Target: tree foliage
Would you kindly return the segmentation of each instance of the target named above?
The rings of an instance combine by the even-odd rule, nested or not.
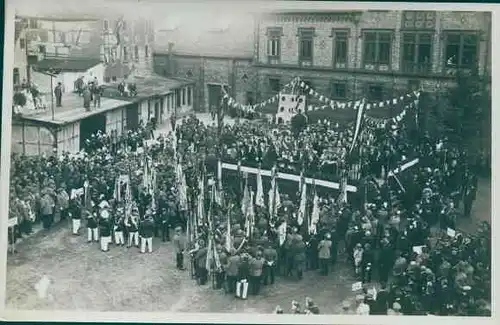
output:
[[[456,78],[456,85],[447,92],[436,99],[434,106],[434,113],[437,114],[440,121],[437,125],[451,141],[455,142],[464,149],[480,149],[474,148],[483,137],[488,135],[489,130],[485,126],[490,122],[491,99],[487,84],[476,71],[470,73],[459,73]]]

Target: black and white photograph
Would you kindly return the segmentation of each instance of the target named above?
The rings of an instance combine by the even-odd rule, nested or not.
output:
[[[238,323],[253,315],[278,321],[287,314],[309,323],[322,316],[390,316],[482,317],[491,321],[494,287],[492,261],[492,48],[492,9],[475,3],[463,9],[457,4],[378,3],[286,1],[141,1],[7,0],[5,38],[4,83],[2,148],[2,237],[5,277],[5,310],[22,320],[22,311],[39,312],[56,319],[59,311],[81,314],[98,312],[151,313],[190,314],[238,315]]]

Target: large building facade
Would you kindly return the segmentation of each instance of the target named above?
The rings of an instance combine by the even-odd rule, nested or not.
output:
[[[417,88],[432,92],[445,90],[455,82],[456,75],[460,70],[470,71],[476,69],[480,75],[489,77],[491,66],[491,14],[483,12],[391,11],[368,11],[298,12],[276,12],[254,17],[252,41],[229,55],[215,57],[200,53],[187,56],[177,52],[174,44],[173,51],[155,53],[155,68],[157,72],[193,78],[199,81],[196,88],[199,109],[204,110],[211,106],[205,80],[213,80],[228,85],[232,95],[243,104],[252,104],[266,99],[280,91],[283,86],[295,77],[300,77],[317,91],[333,99],[348,100],[364,98],[375,101],[385,100]],[[248,50],[253,53],[249,59]]]

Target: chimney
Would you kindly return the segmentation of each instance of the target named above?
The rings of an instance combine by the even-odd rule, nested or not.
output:
[[[174,65],[173,50],[174,44],[173,42],[169,42],[168,44],[167,61],[167,75],[165,76],[170,77],[174,75]]]

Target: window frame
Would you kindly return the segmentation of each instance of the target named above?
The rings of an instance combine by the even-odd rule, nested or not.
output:
[[[368,96],[368,100],[372,102],[379,102],[384,100],[384,86],[381,84],[373,83],[371,83],[367,85],[366,89]],[[371,88],[375,88],[376,87],[380,88],[380,98],[373,98],[371,97],[372,91],[371,93]]]
[[[443,61],[443,65],[445,69],[455,69],[459,70],[468,69],[473,69],[478,68],[479,62],[479,55],[481,39],[480,32],[475,30],[444,30],[443,33],[444,46]],[[463,59],[464,45],[464,40],[466,36],[471,36],[476,37],[475,50],[475,64],[466,66],[462,64]],[[448,46],[453,45],[449,43],[449,36],[459,36],[460,40],[459,44],[454,44],[459,46],[457,62],[455,66],[448,65],[447,62],[448,61],[447,50]]]
[[[339,100],[348,98],[348,82],[345,80],[333,80],[331,83],[331,91],[332,99],[339,99]],[[342,85],[344,88],[344,95],[342,96],[338,96],[337,91],[339,85]]]
[[[303,67],[314,66],[314,46],[315,28],[308,27],[306,28],[299,28],[297,36],[299,41],[298,44],[298,60],[299,66]],[[303,56],[303,45],[305,41],[310,42],[310,56]]]
[[[192,89],[191,87],[187,87],[187,105],[190,106],[192,105]]]
[[[349,58],[349,46],[350,30],[348,29],[333,29],[332,32],[332,66],[336,69],[343,69],[337,66],[339,64],[344,64],[344,68],[348,68],[349,61],[348,56]],[[337,47],[340,39],[344,40],[343,38],[339,38],[340,34],[345,34],[345,61],[343,62],[338,61],[337,56]]]
[[[392,70],[392,62],[394,39],[394,30],[382,29],[367,29],[362,31],[362,36],[363,40],[362,47],[362,69],[369,70],[380,71],[381,66],[387,66],[387,71]],[[380,63],[380,52],[381,44],[380,40],[381,36],[389,36],[389,49],[388,58],[387,62]],[[375,57],[373,62],[367,62],[367,49],[366,47],[368,43],[367,40],[369,34],[375,34],[375,39],[373,43],[375,44]],[[367,67],[369,64],[375,67],[372,69],[368,69]]]
[[[268,27],[266,31],[267,40],[266,47],[266,51],[268,62],[268,64],[277,64],[281,62],[281,50],[282,44],[281,42],[283,34],[283,30],[282,27]],[[272,48],[273,50],[272,44],[276,42],[276,53],[273,53]]]
[[[402,31],[401,36],[400,44],[401,58],[401,69],[400,69],[403,73],[420,74],[427,74],[432,73],[433,59],[433,52],[434,46],[433,37],[433,33],[428,31]],[[418,60],[421,45],[430,45],[430,52],[429,61],[426,68],[420,69],[418,65],[422,65],[425,63],[419,63]],[[405,45],[410,44],[413,46],[413,60],[411,69],[406,69],[405,50]],[[413,35],[415,42],[413,43],[409,43],[405,42],[405,35]],[[420,41],[422,35],[430,36],[430,43],[423,43]]]
[[[186,88],[182,88],[182,106],[185,106],[186,104]]]
[[[281,90],[281,79],[278,77],[271,76],[268,80],[270,91],[273,93],[279,93]],[[275,90],[274,86],[273,88],[273,82],[276,81],[278,86],[278,90]]]

